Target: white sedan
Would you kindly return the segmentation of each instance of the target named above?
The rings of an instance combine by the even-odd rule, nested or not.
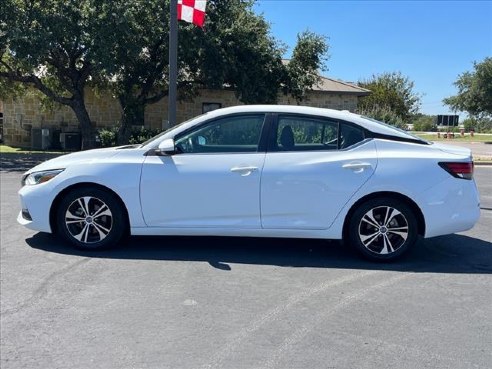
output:
[[[342,239],[371,260],[392,260],[408,250],[420,236],[427,238],[467,230],[473,227],[480,215],[478,191],[473,176],[473,164],[470,149],[433,144],[380,122],[344,111],[292,106],[242,106],[213,111],[181,124],[140,145],[100,149],[69,154],[44,162],[25,173],[19,193],[22,207],[17,221],[30,229],[59,234],[71,244],[82,249],[98,249],[115,245],[126,235],[197,235]]]

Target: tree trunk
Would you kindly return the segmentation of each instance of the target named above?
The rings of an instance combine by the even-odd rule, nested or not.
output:
[[[129,99],[120,97],[120,103],[123,111],[121,121],[121,125],[119,129],[118,134],[117,140],[119,145],[128,144],[132,131],[132,125],[144,125],[144,121],[145,103],[136,98],[132,99],[132,98]]]
[[[84,103],[83,97],[76,100],[71,106],[74,111],[80,126],[82,137],[82,150],[91,149],[95,147],[95,140],[92,123]]]

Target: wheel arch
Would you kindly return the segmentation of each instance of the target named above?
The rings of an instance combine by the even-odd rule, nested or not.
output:
[[[81,188],[93,187],[107,192],[113,195],[120,204],[124,210],[124,218],[127,225],[126,229],[129,233],[129,226],[130,224],[128,210],[125,204],[119,195],[113,190],[108,187],[96,183],[90,182],[81,182],[67,187],[58,193],[51,205],[49,215],[49,220],[52,233],[56,234],[58,231],[57,227],[56,214],[59,205],[63,197],[68,193],[76,189]]]
[[[390,198],[402,201],[411,208],[416,218],[417,222],[418,233],[421,237],[425,235],[426,228],[425,219],[421,209],[413,200],[406,196],[400,193],[388,191],[382,191],[369,194],[361,198],[354,203],[349,210],[345,218],[343,226],[343,239],[347,239],[349,228],[350,220],[353,214],[358,207],[365,202],[372,199],[381,198]]]

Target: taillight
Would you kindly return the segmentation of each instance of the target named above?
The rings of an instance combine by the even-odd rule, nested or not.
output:
[[[440,162],[439,165],[454,177],[464,179],[470,180],[473,178],[474,162]]]

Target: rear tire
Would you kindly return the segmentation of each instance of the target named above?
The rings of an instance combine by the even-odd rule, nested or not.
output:
[[[350,220],[348,234],[348,239],[350,243],[361,255],[370,260],[375,261],[386,261],[395,260],[405,253],[416,243],[418,236],[418,227],[416,218],[410,207],[402,201],[390,198],[377,198],[366,201],[355,210]]]
[[[117,245],[124,235],[127,227],[126,217],[125,216],[126,212],[121,203],[111,192],[95,187],[87,187],[85,188],[77,188],[65,195],[59,204],[56,218],[58,233],[66,240],[77,248],[85,250],[99,250]]]

